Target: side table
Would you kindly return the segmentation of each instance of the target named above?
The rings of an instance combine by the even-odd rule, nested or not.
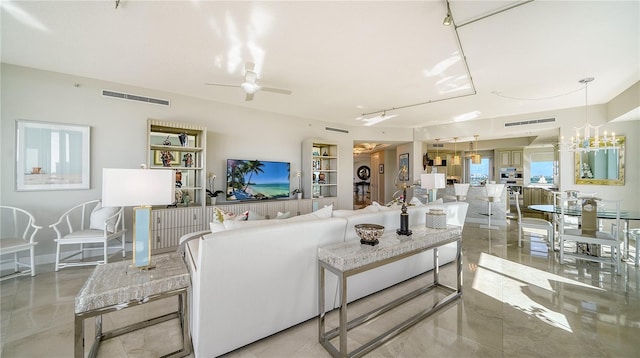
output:
[[[376,246],[363,245],[356,240],[318,248],[319,320],[319,341],[333,357],[359,357],[364,355],[456,299],[462,295],[462,255],[461,250],[462,240],[462,227],[448,225],[446,229],[434,229],[423,226],[411,228],[413,234],[411,238],[398,238],[394,229],[380,237],[380,243]],[[433,250],[433,282],[347,322],[347,278],[351,276],[421,253],[428,250]],[[347,352],[347,332],[352,329],[381,315],[400,305],[429,292],[437,288],[447,294],[443,299],[437,299],[435,303],[351,352]],[[325,269],[337,276],[341,302],[339,316],[339,326],[325,333]],[[456,282],[454,287],[439,282],[439,247],[456,242]],[[334,346],[330,340],[339,336],[339,347]]]
[[[126,333],[177,318],[179,318],[181,323],[183,343],[183,348],[163,357],[184,357],[192,352],[188,320],[188,288],[190,284],[190,277],[182,257],[177,252],[152,256],[152,263],[157,267],[147,271],[142,271],[131,268],[131,261],[125,261],[106,264],[97,266],[76,297],[75,302],[75,324],[74,354],[75,358],[84,357],[84,320],[91,317],[95,317],[95,339],[88,357],[96,357],[101,341],[116,337]],[[178,295],[178,306],[177,311],[107,332],[102,332],[102,314],[112,312]]]

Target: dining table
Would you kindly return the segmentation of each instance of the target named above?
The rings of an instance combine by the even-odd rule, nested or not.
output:
[[[620,219],[623,220],[625,226],[623,229],[626,234],[624,238],[623,260],[629,260],[629,239],[631,234],[629,228],[629,220],[640,220],[640,211],[634,210],[628,210],[620,209]],[[562,209],[559,205],[545,204],[538,204],[536,205],[529,205],[527,208],[534,211],[556,214],[562,214]],[[615,210],[605,210],[597,209],[597,217],[600,219],[616,219],[617,214]],[[579,217],[582,215],[582,211],[580,207],[564,207],[564,215]]]

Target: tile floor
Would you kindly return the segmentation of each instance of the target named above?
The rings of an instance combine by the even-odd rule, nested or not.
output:
[[[368,355],[375,357],[638,357],[640,353],[640,276],[637,268],[630,263],[624,263],[621,276],[611,275],[610,270],[597,264],[580,261],[563,265],[558,264],[557,254],[549,254],[546,244],[535,236],[524,242],[522,249],[517,246],[517,224],[511,220],[508,227],[490,231],[471,224],[465,226],[463,235],[464,277],[462,298],[422,321]],[[93,268],[68,268],[55,273],[52,266],[43,266],[36,277],[21,277],[0,283],[1,315],[1,357],[72,357],[74,298]],[[317,338],[317,319],[312,319],[282,332],[229,353],[227,357],[329,357]],[[103,342],[98,357],[156,357],[180,348],[179,324],[175,320]],[[350,332],[349,347],[372,336],[376,330],[391,327],[392,321],[417,312],[419,307],[433,300],[433,296],[427,295],[392,312],[375,322]],[[139,319],[145,319],[170,310],[175,302],[167,301],[137,307],[105,316],[103,322],[105,330]],[[422,280],[429,280],[432,276],[427,274],[349,305],[350,315],[408,290]],[[455,273],[451,264],[441,269],[441,280],[453,280]],[[336,315],[334,311],[328,315],[329,324],[334,324]],[[86,337],[90,340],[91,322],[87,322]]]

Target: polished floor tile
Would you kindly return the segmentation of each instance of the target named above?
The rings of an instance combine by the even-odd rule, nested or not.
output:
[[[609,266],[577,260],[561,265],[555,252],[549,252],[547,243],[539,235],[526,236],[521,248],[517,243],[517,224],[511,221],[508,226],[495,230],[482,229],[473,224],[465,226],[463,237],[463,294],[461,298],[411,327],[395,338],[369,353],[367,357],[565,357],[637,357],[640,350],[640,275],[631,262],[624,262],[620,275],[612,274]],[[55,273],[51,265],[39,269],[37,277],[21,277],[0,283],[1,357],[73,357],[73,318],[75,296],[93,268],[68,268]],[[315,318],[227,354],[231,358],[260,357],[329,357],[328,353],[318,342],[318,323]],[[100,346],[99,357],[156,357],[178,349],[181,345],[179,321],[173,320],[106,341]],[[413,300],[373,321],[349,332],[348,345],[352,349],[413,314],[433,304],[440,293],[431,293]],[[169,312],[176,306],[175,298],[104,315],[103,328],[108,330]],[[432,279],[432,275],[428,273],[348,305],[350,318],[397,297]],[[454,285],[455,267],[450,264],[443,267],[440,274],[441,281]],[[327,313],[327,324],[333,328],[337,323],[337,311]],[[87,342],[91,342],[93,319],[86,322],[85,335]]]

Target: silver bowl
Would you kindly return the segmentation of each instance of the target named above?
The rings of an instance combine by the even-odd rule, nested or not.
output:
[[[375,224],[358,224],[354,226],[356,233],[360,238],[361,244],[365,244],[373,246],[379,244],[379,238],[383,235],[384,231],[384,226]]]

